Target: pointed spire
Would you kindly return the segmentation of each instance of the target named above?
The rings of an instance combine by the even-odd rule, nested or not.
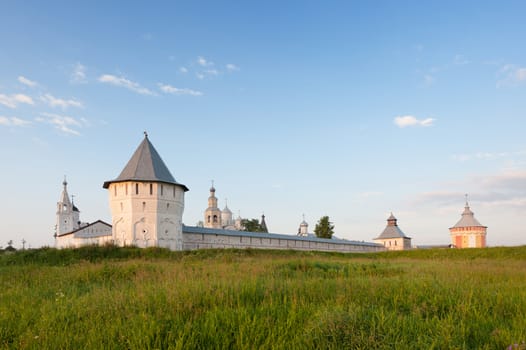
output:
[[[260,228],[261,226],[262,232],[268,232],[268,229],[265,221],[265,217],[264,212],[261,217]]]
[[[66,208],[70,208],[68,207],[72,204],[71,203],[67,189],[67,185],[66,176],[64,176],[63,186],[63,190],[61,194],[60,201],[60,203]]]
[[[397,226],[397,220],[395,216],[394,216],[392,212],[391,211],[389,218],[387,219],[388,225],[389,226]]]

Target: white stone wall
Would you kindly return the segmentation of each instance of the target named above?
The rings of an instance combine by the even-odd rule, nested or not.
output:
[[[412,248],[411,245],[411,239],[406,237],[398,237],[400,238],[380,239],[375,239],[374,242],[380,244],[384,245],[387,250],[391,250],[395,251],[400,250],[408,250]]]
[[[182,230],[182,218],[184,207],[184,190],[179,185],[151,182],[130,182],[111,183],[108,189],[110,208],[112,213],[113,237],[115,244],[120,246],[133,245],[140,247],[159,246],[175,250],[181,250],[183,245]]]
[[[277,234],[247,233],[238,231],[216,230],[209,230],[204,233],[188,232],[200,229],[187,226],[186,232],[182,232],[181,246],[183,250],[236,248],[241,249],[275,249],[336,252],[374,252],[387,250],[383,246],[370,243],[310,238]],[[88,227],[75,233],[57,237],[57,248],[79,247],[85,245],[95,244],[102,245],[108,242],[115,243],[109,227],[105,225],[99,226],[95,230]],[[137,242],[142,244],[132,244],[140,247],[155,246],[165,247],[174,250],[180,250],[174,241],[161,239],[157,241]]]
[[[359,242],[346,241],[336,241],[332,242],[323,240],[298,239],[296,236],[284,237],[286,235],[275,235],[276,237],[268,237],[246,236],[237,234],[234,232],[227,234],[193,233],[184,232],[184,250],[206,249],[217,248],[235,248],[244,249],[248,248],[261,249],[281,249],[327,251],[332,252],[362,252],[385,251],[384,247],[372,244],[363,244]],[[267,235],[272,236],[272,234]]]
[[[76,248],[87,245],[102,245],[112,242],[112,234],[111,236],[112,228],[107,224],[99,221],[73,232],[56,237],[55,244],[57,248]]]

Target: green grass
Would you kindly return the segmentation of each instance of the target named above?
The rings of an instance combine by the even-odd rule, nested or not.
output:
[[[162,249],[119,248],[108,246],[69,250],[42,249],[0,254],[0,348],[27,349],[365,349],[505,349],[514,343],[524,350],[526,338],[526,247],[455,250],[427,250],[373,254],[338,254],[314,252],[245,250],[206,250],[187,252],[172,252]]]

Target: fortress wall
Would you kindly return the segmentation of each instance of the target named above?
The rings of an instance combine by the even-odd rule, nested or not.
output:
[[[332,252],[370,252],[385,251],[383,245],[372,243],[354,241],[323,239],[311,237],[302,237],[289,235],[245,232],[241,231],[220,230],[183,226],[183,250],[234,248],[245,249],[249,248],[258,249],[281,249],[325,251]]]

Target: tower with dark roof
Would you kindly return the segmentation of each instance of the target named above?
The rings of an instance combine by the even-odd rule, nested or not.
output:
[[[479,248],[486,247],[486,243],[487,227],[480,224],[480,223],[474,216],[474,214],[471,210],[466,196],[466,200],[465,207],[460,219],[453,227],[449,228],[451,240],[451,244],[457,248]]]
[[[406,236],[398,226],[396,217],[392,213],[387,220],[387,225],[383,232],[377,237],[373,239],[375,243],[383,244],[388,250],[404,250],[411,249],[411,238]]]
[[[116,179],[104,182],[103,187],[108,189],[110,207],[112,214],[112,236],[114,243],[121,246],[134,245],[141,247],[156,246],[165,247],[175,250],[183,250],[182,225],[182,217],[184,209],[184,195],[188,188],[184,185],[176,181],[145,133],[145,137],[132,156],[120,174]]]

